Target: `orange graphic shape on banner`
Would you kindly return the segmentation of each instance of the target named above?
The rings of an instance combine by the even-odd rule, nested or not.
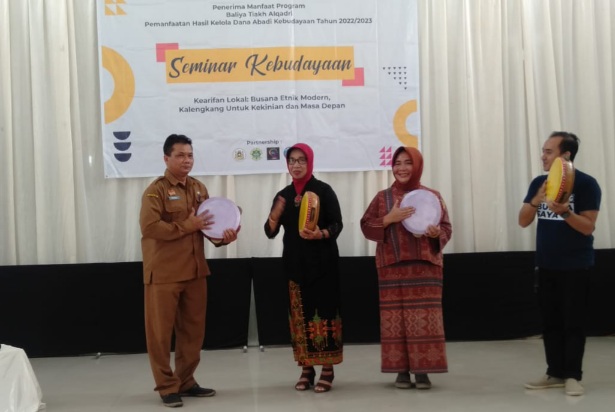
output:
[[[104,103],[104,112],[105,124],[111,123],[119,118],[127,111],[131,104],[135,94],[135,80],[133,72],[127,61],[118,53],[113,49],[103,46],[102,49],[102,65],[112,76],[114,83],[114,88],[112,96]]]
[[[124,15],[128,14],[118,5],[122,4],[124,5],[127,3],[123,0],[105,0],[105,15],[110,16],[120,15]]]
[[[399,107],[394,116],[393,121],[393,128],[396,135],[400,141],[404,146],[418,148],[418,137],[409,132],[406,125],[407,119],[411,114],[417,111],[417,100],[410,100]]]

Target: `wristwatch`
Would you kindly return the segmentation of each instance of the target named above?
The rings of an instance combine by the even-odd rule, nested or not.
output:
[[[567,211],[565,212],[560,215],[563,219],[567,219],[571,214],[571,212],[569,211]]]

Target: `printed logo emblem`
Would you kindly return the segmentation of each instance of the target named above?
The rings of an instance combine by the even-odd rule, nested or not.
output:
[[[262,150],[259,148],[255,148],[251,150],[250,154],[252,159],[256,161],[261,160],[262,156]]]
[[[238,161],[242,161],[245,160],[245,153],[243,149],[235,149],[233,155],[234,160]]]
[[[267,160],[279,160],[280,158],[280,152],[279,147],[268,147],[267,150]]]

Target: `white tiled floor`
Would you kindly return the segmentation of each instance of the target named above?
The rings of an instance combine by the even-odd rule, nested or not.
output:
[[[450,373],[430,375],[434,388],[426,391],[396,389],[393,385],[394,375],[380,373],[379,345],[346,345],[345,361],[335,369],[336,376],[333,389],[330,393],[298,392],[292,388],[301,371],[294,364],[290,347],[265,348],[264,352],[252,347],[245,354],[239,349],[204,352],[196,377],[202,386],[213,387],[219,392],[212,398],[185,398],[183,411],[252,412],[309,412],[350,411],[354,412],[415,411],[419,412],[442,411],[506,412],[511,411],[575,411],[615,411],[615,337],[589,338],[586,349],[584,385],[587,393],[580,397],[565,396],[563,389],[532,391],[524,390],[522,382],[542,376],[545,370],[541,339],[486,342],[448,342],[447,347]],[[135,412],[173,410],[163,407],[155,391],[146,354],[129,355],[107,355],[100,357],[42,358],[30,360],[39,381],[48,412]]]

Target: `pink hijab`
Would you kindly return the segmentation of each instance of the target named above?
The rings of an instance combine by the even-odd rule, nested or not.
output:
[[[407,192],[418,189],[420,186],[420,180],[422,175],[423,167],[423,159],[422,155],[419,150],[413,147],[407,147],[401,146],[394,152],[392,164],[394,165],[397,158],[404,150],[409,155],[412,160],[413,164],[412,173],[410,180],[405,184],[401,184],[396,180],[393,184],[393,186],[405,192]]]
[[[305,186],[312,176],[314,156],[311,147],[304,143],[297,143],[287,150],[286,154],[287,166],[289,168],[291,167],[288,163],[291,152],[295,149],[301,150],[304,154],[306,158],[307,162],[307,171],[304,177],[300,179],[293,178],[293,184],[295,188],[297,196],[301,194]]]

